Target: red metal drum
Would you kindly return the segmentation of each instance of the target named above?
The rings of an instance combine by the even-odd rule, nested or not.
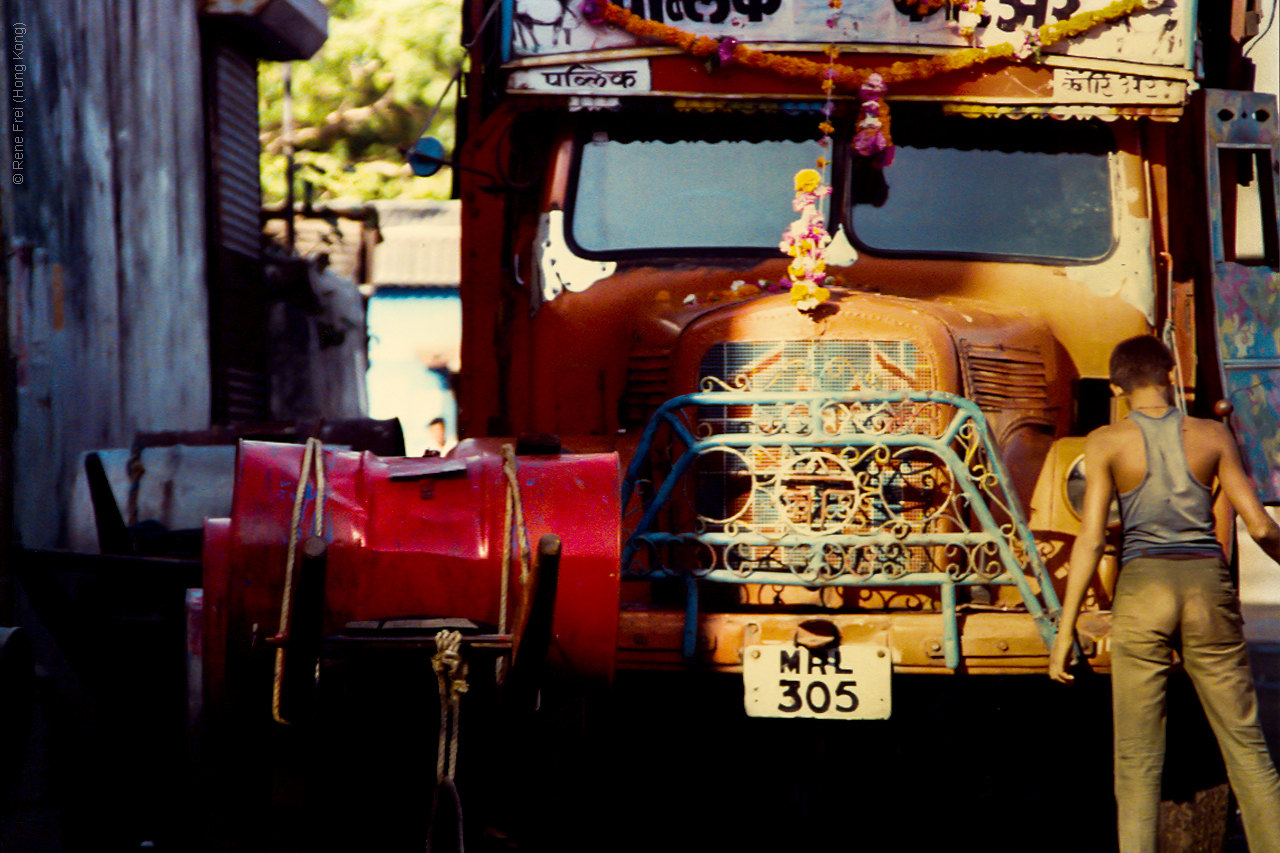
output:
[[[206,522],[204,559],[206,700],[219,700],[225,683],[244,683],[233,671],[279,631],[288,541],[311,534],[320,493],[321,530],[328,547],[322,629],[329,636],[353,621],[430,616],[467,618],[495,629],[510,621],[525,590],[515,559],[510,561],[506,620],[501,615],[504,538],[517,543],[518,522],[507,504],[511,492],[505,466],[513,465],[530,548],[547,532],[559,535],[562,545],[552,642],[547,664],[551,672],[572,672],[575,679],[608,680],[613,673],[619,601],[619,468],[616,454],[504,456],[501,442],[466,443],[446,458],[381,458],[368,453],[326,449],[315,455],[323,471],[323,486],[312,469],[296,522],[295,499],[306,450],[302,446],[244,441],[240,444],[231,519]]]

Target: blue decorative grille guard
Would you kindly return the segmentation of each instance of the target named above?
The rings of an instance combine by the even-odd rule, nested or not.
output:
[[[693,657],[697,634],[699,581],[817,587],[938,587],[944,622],[943,653],[947,667],[958,668],[961,654],[956,615],[957,585],[1016,585],[1047,646],[1052,646],[1059,601],[980,409],[972,401],[942,392],[883,391],[842,394],[711,391],[678,396],[661,405],[646,427],[621,487],[624,508],[639,490],[641,519],[624,544],[622,564],[626,576],[646,578],[681,577],[687,586],[684,657]],[[714,475],[738,486],[737,500],[716,518],[694,509],[687,520],[692,529],[670,533],[654,527],[690,468],[715,454],[726,461]],[[641,488],[656,438],[664,426],[683,450],[654,489]],[[665,566],[661,555],[677,545],[698,545],[710,565]],[[924,495],[909,507],[902,494]],[[736,431],[716,432],[717,420]],[[637,559],[643,548],[648,564]]]

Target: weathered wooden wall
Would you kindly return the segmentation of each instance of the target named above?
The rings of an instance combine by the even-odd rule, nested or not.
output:
[[[5,73],[3,215],[8,278],[8,343],[17,375],[6,391],[16,421],[14,492],[18,535],[24,547],[57,545],[63,535],[70,483],[83,450],[128,445],[136,431],[202,428],[210,422],[210,381],[205,232],[205,168],[197,0],[2,0],[10,61]],[[24,155],[21,170],[11,168],[19,147]],[[14,100],[19,73],[23,101]]]

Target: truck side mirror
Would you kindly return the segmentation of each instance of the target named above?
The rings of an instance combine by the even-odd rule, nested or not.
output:
[[[437,173],[442,165],[451,164],[446,157],[443,144],[437,139],[429,137],[422,137],[408,154],[408,160],[414,175],[420,177],[429,177]]]

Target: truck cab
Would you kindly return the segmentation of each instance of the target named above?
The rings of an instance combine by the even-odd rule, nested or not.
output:
[[[1161,334],[1178,354],[1181,403],[1201,413],[1225,393],[1209,256],[1203,123],[1227,112],[1198,106],[1194,10],[1184,4],[1075,2],[1050,9],[1015,3],[868,4],[696,3],[567,4],[555,15],[516,0],[505,20],[486,30],[478,5],[471,18],[487,60],[472,59],[460,185],[464,206],[464,434],[473,437],[553,432],[567,451],[617,453],[624,476],[617,667],[743,670],[765,646],[877,647],[898,672],[1043,672],[1083,490],[1083,436],[1124,413],[1110,397],[1106,362],[1113,344],[1138,333]],[[816,166],[825,190],[815,205],[831,241],[822,250],[824,302],[802,302],[783,235],[799,211],[794,176]],[[1116,561],[1109,549],[1081,622],[1082,654],[1095,669],[1107,669],[1107,614]],[[1274,137],[1263,109],[1238,108],[1232,117],[1253,145]],[[892,148],[859,146],[870,115]],[[874,76],[889,83],[883,97],[852,84]]]

